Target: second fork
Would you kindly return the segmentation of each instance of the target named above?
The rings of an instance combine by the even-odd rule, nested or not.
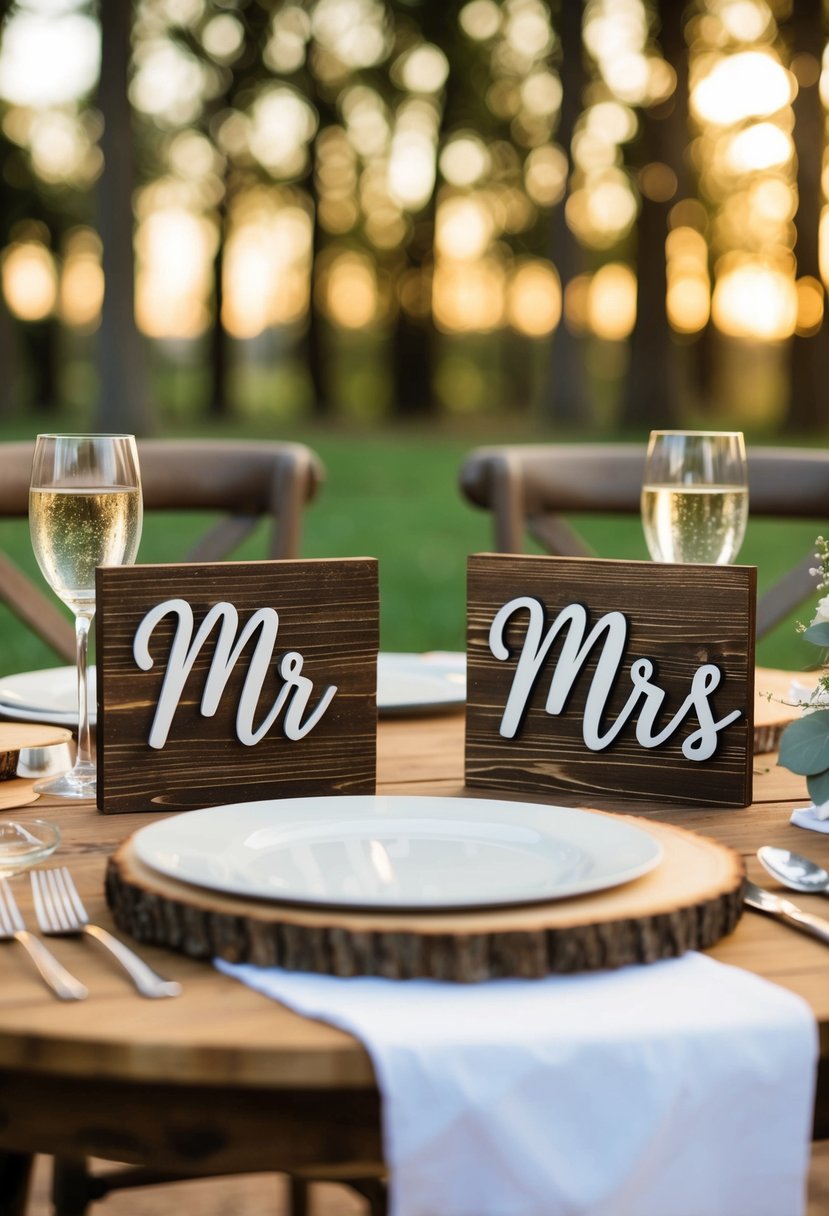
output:
[[[91,924],[69,871],[64,867],[54,869],[34,870],[30,874],[35,910],[40,929],[44,934],[69,936],[87,934],[104,946],[117,960],[128,974],[141,995],[150,998],[172,997],[181,994],[181,986],[176,982],[163,979],[116,937],[100,926]]]

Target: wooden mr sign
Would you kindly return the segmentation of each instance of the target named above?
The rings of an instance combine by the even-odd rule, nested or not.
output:
[[[476,555],[469,558],[468,593],[466,784],[530,794],[566,793],[582,801],[604,796],[711,805],[747,806],[751,801],[756,572],[754,567],[715,567],[534,556]]]
[[[268,798],[342,793],[374,793],[376,773],[376,658],[378,643],[378,579],[375,559],[356,558],[327,561],[272,561],[98,568],[96,590],[98,805],[103,812],[177,810]]]

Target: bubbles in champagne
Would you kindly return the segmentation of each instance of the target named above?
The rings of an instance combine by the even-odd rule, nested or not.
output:
[[[736,558],[743,540],[748,516],[748,492],[746,487],[706,485],[673,486],[645,485],[642,490],[642,518],[646,541],[651,557],[658,562],[728,564]]]
[[[141,530],[141,496],[138,488],[117,486],[97,489],[31,489],[29,511],[30,526],[33,548],[43,575],[59,597],[76,612],[93,610],[95,597],[95,571],[97,566],[131,564],[136,556]]]

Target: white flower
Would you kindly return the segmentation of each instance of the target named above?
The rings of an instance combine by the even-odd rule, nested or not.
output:
[[[814,687],[810,687],[798,680],[792,680],[788,693],[789,702],[800,707],[803,715],[829,708],[829,690],[819,681]]]
[[[829,621],[829,594],[820,599],[816,607],[815,615],[810,624],[813,625],[823,622]]]

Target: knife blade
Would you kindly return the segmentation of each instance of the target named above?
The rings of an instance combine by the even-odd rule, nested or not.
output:
[[[829,920],[804,911],[790,900],[764,889],[749,881],[745,881],[743,897],[745,904],[752,908],[777,917],[796,928],[817,938],[829,945]]]

